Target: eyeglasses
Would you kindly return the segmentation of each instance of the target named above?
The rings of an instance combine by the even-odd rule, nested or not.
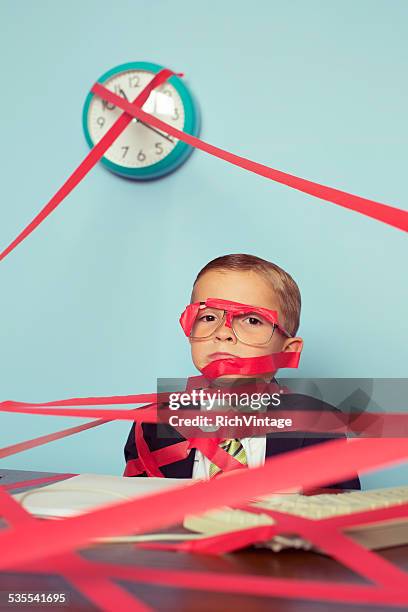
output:
[[[186,335],[191,339],[198,340],[209,338],[219,330],[224,324],[232,329],[235,335],[242,343],[251,345],[260,346],[267,344],[271,339],[276,328],[287,337],[292,337],[278,322],[278,312],[268,309],[215,298],[209,298],[203,302],[196,302],[187,306],[180,318],[180,322]]]

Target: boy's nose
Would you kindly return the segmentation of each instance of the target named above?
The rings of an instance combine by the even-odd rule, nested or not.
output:
[[[227,341],[236,343],[237,339],[232,328],[231,327],[227,327],[225,323],[216,331],[216,339],[220,340],[221,341]]]

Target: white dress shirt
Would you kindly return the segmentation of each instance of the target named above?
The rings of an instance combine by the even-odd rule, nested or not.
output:
[[[259,436],[240,439],[246,453],[247,463],[249,468],[252,468],[264,465],[266,452],[266,436]],[[211,461],[196,448],[192,477],[194,479],[201,479],[208,480]],[[274,376],[270,382],[278,383]]]

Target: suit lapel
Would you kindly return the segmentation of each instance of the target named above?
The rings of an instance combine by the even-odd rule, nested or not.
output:
[[[301,448],[304,440],[304,436],[294,437],[288,437],[278,436],[275,434],[266,435],[266,445],[265,456],[266,458]],[[161,470],[166,478],[192,478],[196,450],[192,449],[189,454],[185,459],[161,467]],[[279,384],[274,378],[273,382]],[[268,407],[268,411],[272,409],[272,407]],[[287,403],[287,397],[283,396],[286,400]]]
[[[303,437],[278,437],[272,434],[266,437],[266,450],[265,454],[266,458],[290,451],[295,450],[301,447],[303,443]]]
[[[192,449],[189,454],[186,458],[176,462],[171,463],[161,467],[161,470],[164,476],[168,478],[191,478],[192,476],[195,456],[196,450]]]
[[[275,434],[270,434],[266,436],[266,445],[265,458],[266,458],[301,448],[305,437],[301,435],[294,437],[279,436]],[[281,397],[281,404],[280,409],[286,409],[290,408],[291,400],[290,394],[283,394]],[[274,377],[271,382],[272,382],[279,386],[279,382]],[[269,405],[268,412],[275,409]]]

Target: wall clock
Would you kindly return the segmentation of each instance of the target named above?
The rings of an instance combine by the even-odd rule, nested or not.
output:
[[[158,178],[178,168],[192,152],[193,148],[171,136],[134,118],[101,159],[105,167],[119,175],[138,180]],[[191,93],[179,77],[173,76],[152,92],[143,107],[144,111],[152,114],[180,130],[187,132],[195,136],[199,135],[200,121],[198,107]],[[157,64],[145,62],[131,62],[112,68],[97,80],[108,89],[132,102],[148,83],[154,74],[158,73],[163,67]],[[91,148],[101,139],[123,111],[109,102],[102,100],[90,92],[86,99],[83,110],[83,128],[87,142]]]

